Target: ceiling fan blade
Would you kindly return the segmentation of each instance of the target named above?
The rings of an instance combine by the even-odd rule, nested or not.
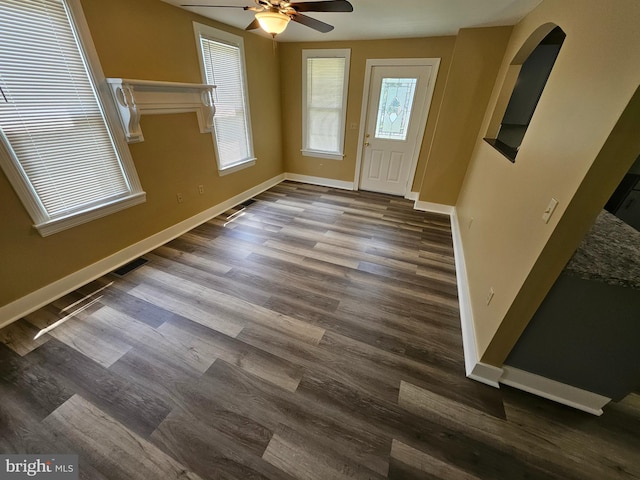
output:
[[[243,6],[229,5],[215,5],[193,4],[181,4],[181,7],[193,7],[214,8],[240,8],[244,10],[248,10],[250,7]]]
[[[260,25],[257,19],[255,19],[244,29],[247,30],[251,30],[260,28]]]
[[[324,33],[330,32],[333,28],[333,26],[315,19],[307,16],[300,13],[292,14],[290,19],[307,27],[313,28],[319,32]]]
[[[297,3],[290,3],[290,6],[299,12],[353,12],[353,7],[349,1],[345,0],[325,0],[323,1],[313,1]]]

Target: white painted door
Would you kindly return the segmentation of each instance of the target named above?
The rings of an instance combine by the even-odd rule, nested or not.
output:
[[[413,178],[421,141],[425,127],[430,98],[433,89],[430,82],[434,67],[427,65],[413,65],[407,66],[396,65],[392,66],[372,66],[371,71],[361,168],[359,188],[366,190],[404,196],[410,189],[409,180]]]

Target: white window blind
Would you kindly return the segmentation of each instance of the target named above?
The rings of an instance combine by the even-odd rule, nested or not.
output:
[[[99,207],[132,196],[134,190],[119,158],[93,86],[64,0],[1,0],[0,5],[0,96],[0,140],[10,161],[32,196],[31,213],[37,226],[57,219]]]
[[[216,108],[216,113],[214,117],[214,133],[219,166],[221,170],[249,161],[253,160],[251,132],[249,123],[248,104],[245,81],[243,54],[240,45],[231,44],[206,36],[200,36],[200,44],[203,60],[203,65],[207,83],[216,85],[214,101]]]
[[[348,78],[349,50],[332,50],[330,51],[303,51],[303,65],[305,80],[305,89],[303,103],[303,152],[332,154],[341,159],[343,150],[346,104],[346,97]]]

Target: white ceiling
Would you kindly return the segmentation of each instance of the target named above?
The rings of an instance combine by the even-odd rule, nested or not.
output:
[[[284,33],[276,37],[277,41],[294,42],[423,37],[450,35],[455,35],[460,28],[509,25],[514,24],[537,6],[542,0],[350,0],[354,8],[354,13],[308,13],[308,15],[335,26],[335,30],[324,34],[291,21]],[[243,29],[252,22],[255,13],[237,8],[217,8],[183,7],[183,8],[232,26]],[[244,6],[255,5],[254,0],[162,0],[173,5],[190,4]],[[269,36],[260,30],[254,30],[258,34]]]

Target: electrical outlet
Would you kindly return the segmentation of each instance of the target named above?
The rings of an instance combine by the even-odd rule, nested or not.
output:
[[[488,294],[487,295],[486,299],[486,303],[488,306],[491,302],[494,295],[494,291],[492,287],[491,287]]]
[[[178,193],[176,194],[177,202],[181,204],[182,202],[183,204],[184,199],[182,194],[180,193]]]
[[[204,194],[204,185],[199,185],[198,188],[198,190],[201,195]]]

